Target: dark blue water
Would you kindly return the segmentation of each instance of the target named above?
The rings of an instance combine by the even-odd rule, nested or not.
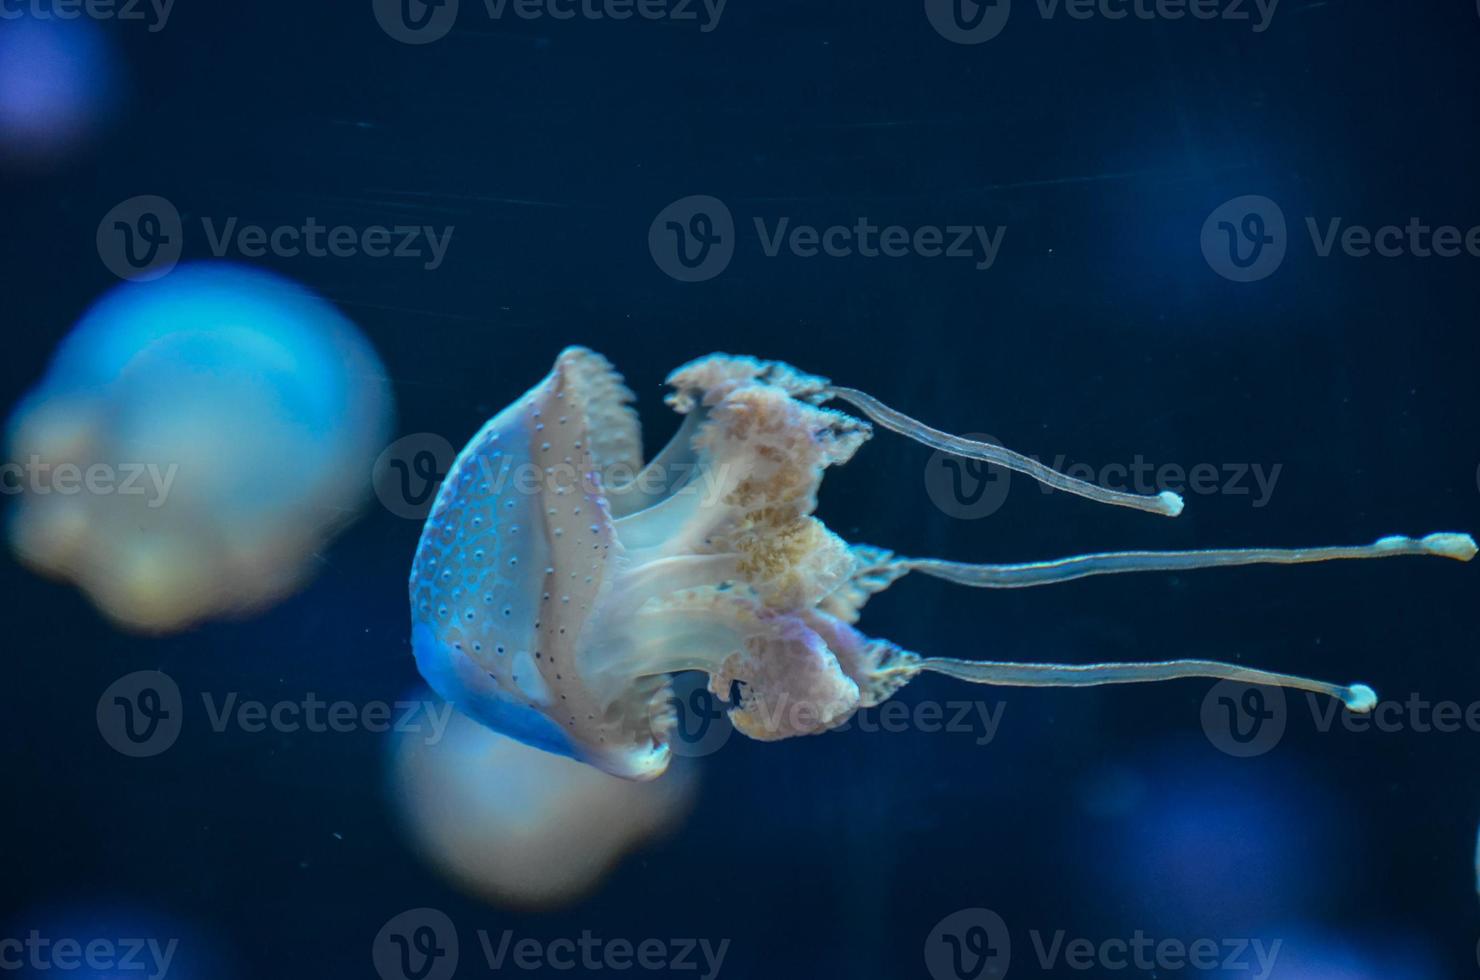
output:
[[[825,484],[819,514],[846,539],[961,560],[1024,561],[1095,550],[1367,543],[1385,534],[1480,528],[1476,315],[1480,193],[1476,185],[1479,19],[1473,3],[1281,2],[1267,21],[1172,19],[1162,12],[1082,19],[1017,0],[999,37],[964,45],[944,38],[919,4],[730,2],[714,20],[501,18],[468,0],[444,38],[401,44],[378,25],[370,3],[214,4],[180,0],[164,27],[102,21],[126,79],[97,142],[56,162],[7,170],[2,195],[7,402],[34,384],[69,325],[116,280],[98,257],[95,229],[109,208],[140,193],[165,195],[184,216],[186,258],[211,257],[200,221],[453,228],[444,261],[227,254],[288,276],[334,301],[374,341],[395,386],[402,433],[439,432],[458,446],[575,342],[603,352],[628,376],[656,446],[675,426],[661,399],[668,370],[714,350],[777,358],[861,389],[948,431],[982,433],[1060,464],[1212,467],[1175,522],[1044,492],[1018,477],[1000,510],[972,520],[932,500],[928,451],[882,432]],[[551,914],[508,911],[465,896],[416,859],[385,800],[382,736],[197,732],[155,760],[128,760],[104,746],[93,717],[100,692],[127,671],[164,669],[187,691],[236,691],[244,698],[394,699],[415,685],[404,582],[420,527],[377,506],[322,554],[313,584],[263,615],[155,639],[117,632],[73,589],[4,565],[6,615],[0,935],[23,937],[40,910],[109,907],[191,923],[220,962],[202,976],[372,977],[371,943],[386,920],[410,907],[443,909],[463,935],[462,977],[488,975],[474,930],[532,938],[729,942],[719,976],[744,977],[982,977],[980,931],[958,929],[962,960],[944,961],[937,925],[961,909],[992,909],[1010,928],[1012,976],[1261,976],[1243,942],[1280,943],[1273,978],[1462,977],[1476,973],[1475,829],[1480,812],[1477,766],[1475,568],[1431,560],[1153,574],[989,594],[912,578],[870,604],[864,628],[928,655],[1070,662],[1206,657],[1372,685],[1392,708],[1365,731],[1291,694],[1279,743],[1248,759],[1221,751],[1202,717],[1207,682],[1084,691],[1002,692],[926,677],[898,699],[1001,711],[996,729],[861,731],[763,745],[737,737],[703,763],[701,797],[683,829],[625,861],[591,898]],[[900,255],[827,254],[771,243],[779,227],[856,228],[860,220],[910,236]],[[1216,946],[1217,969],[1168,962],[1112,973],[1103,942],[1144,936]],[[935,255],[920,228],[1000,234],[994,254]],[[700,282],[679,282],[673,231],[649,227],[674,202]],[[722,215],[692,194],[722,201],[735,227],[714,258],[695,241]],[[1095,949],[1083,970],[1042,950],[1059,934]],[[580,972],[705,976],[679,962]],[[1440,701],[1458,711],[1454,732],[1431,724]],[[1364,253],[1366,228],[1396,255]],[[570,973],[548,963],[514,976]]]

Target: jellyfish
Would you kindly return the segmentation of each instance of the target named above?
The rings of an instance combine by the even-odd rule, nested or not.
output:
[[[361,332],[324,300],[275,275],[225,263],[184,264],[156,282],[122,284],[91,308],[62,344],[42,382],[20,402],[9,423],[6,493],[19,495],[9,525],[11,544],[22,561],[42,574],[75,582],[108,617],[126,628],[152,633],[175,631],[203,620],[258,611],[296,589],[313,569],[316,554],[355,514],[370,488],[369,472],[390,428],[392,402],[383,366]]]
[[[134,896],[91,890],[86,893],[60,895],[8,912],[0,922],[0,973],[16,976],[45,976],[59,974],[81,980],[113,980],[126,976],[147,980],[232,980],[242,976],[239,956],[215,927]]]
[[[71,21],[0,15],[0,163],[18,163],[39,169],[53,164],[93,139],[120,100],[121,80],[113,50],[105,33],[89,19]]]
[[[901,556],[878,546],[847,543],[815,517],[819,485],[828,467],[846,463],[878,426],[955,456],[992,463],[1089,500],[1169,516],[1180,514],[1184,502],[1169,490],[1150,496],[1112,490],[1073,478],[1002,447],[937,431],[868,395],[777,362],[714,353],[670,374],[667,403],[683,417],[674,438],[645,464],[632,394],[607,360],[584,348],[568,348],[545,379],[486,423],[459,454],[438,493],[415,553],[410,579],[413,654],[424,678],[450,703],[493,729],[629,779],[655,779],[669,766],[674,715],[669,680],[676,672],[702,671],[739,732],[764,742],[827,731],[888,698],[923,671],[998,686],[1075,687],[1209,677],[1297,689],[1338,698],[1351,712],[1371,711],[1377,696],[1366,684],[1345,685],[1207,660],[1180,659],[1157,663],[1016,663],[920,655],[857,627],[867,600],[910,572],[976,588],[1029,588],[1105,574],[1425,555],[1470,561],[1477,549],[1468,534],[1439,533],[1416,539],[1391,535],[1366,546],[1087,554],[1025,564],[980,564]],[[850,405],[863,419],[826,405],[831,401]]]
[[[534,749],[455,712],[440,738],[427,737],[427,732],[407,731],[395,742],[388,763],[390,791],[408,835],[426,861],[453,882],[500,904],[540,910],[563,906],[591,892],[625,854],[678,825],[692,804],[696,779],[675,767],[668,778],[648,784],[619,779],[575,760]]]

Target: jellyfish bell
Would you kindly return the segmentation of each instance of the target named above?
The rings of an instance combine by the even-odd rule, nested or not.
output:
[[[533,748],[455,713],[438,737],[408,729],[393,739],[387,761],[388,788],[408,838],[424,861],[457,885],[503,905],[545,910],[565,905],[590,893],[627,854],[679,825],[691,806],[698,786],[693,774],[675,766],[667,779],[643,783],[617,778],[571,759]]]
[[[62,343],[42,381],[19,403],[8,424],[9,471],[26,474],[9,526],[11,544],[22,561],[43,574],[73,581],[116,623],[137,631],[166,633],[216,616],[244,614],[263,608],[302,585],[324,543],[353,517],[369,491],[366,474],[389,429],[393,402],[380,360],[359,330],[328,303],[286,279],[258,270],[215,262],[184,264],[156,282],[122,284],[94,305]],[[63,472],[83,475],[64,486]]]
[[[496,730],[627,778],[654,779],[668,766],[674,717],[668,678],[677,671],[703,671],[717,697],[734,697],[730,720],[746,736],[769,741],[831,730],[927,670],[975,683],[1011,686],[1086,686],[1204,677],[1296,688],[1335,697],[1353,711],[1370,711],[1377,697],[1366,685],[1341,685],[1206,660],[1093,664],[1009,663],[920,656],[855,628],[867,599],[911,571],[978,588],[1019,588],[1124,572],[1418,555],[1470,560],[1477,550],[1469,535],[1442,532],[1419,539],[1393,536],[1358,547],[1105,553],[1008,566],[901,557],[881,548],[846,543],[813,515],[826,468],[848,462],[877,424],[941,451],[996,464],[1093,501],[1175,517],[1182,499],[1170,491],[1148,496],[1109,490],[1071,477],[1004,448],[939,432],[862,393],[778,363],[716,353],[671,373],[668,404],[684,417],[674,439],[645,466],[633,397],[607,360],[581,347],[561,352],[550,375],[485,425],[454,462],[427,519],[410,574],[414,653],[423,676],[456,707]],[[825,405],[833,400],[850,404],[867,422]]]

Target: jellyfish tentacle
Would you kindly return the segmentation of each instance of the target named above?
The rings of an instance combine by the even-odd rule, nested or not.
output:
[[[1371,711],[1377,696],[1363,684],[1341,685],[1205,660],[1180,659],[1159,663],[1038,664],[927,658],[855,628],[866,602],[911,570],[977,587],[1016,587],[1121,572],[1424,554],[1468,561],[1477,553],[1473,539],[1457,533],[1388,538],[1357,548],[1102,553],[1020,565],[982,565],[897,557],[885,549],[847,543],[815,517],[820,485],[827,468],[846,463],[872,434],[872,423],[823,405],[843,401],[875,424],[956,456],[997,464],[1090,499],[1171,516],[1181,511],[1181,497],[1114,492],[1068,476],[996,445],[939,432],[860,393],[775,362],[712,354],[671,374],[669,404],[686,418],[673,441],[644,466],[630,392],[610,365],[589,351],[568,348],[545,379],[490,420],[463,450],[442,483],[411,569],[412,649],[422,674],[449,700],[496,731],[630,779],[653,779],[668,767],[677,717],[668,678],[675,671],[705,671],[712,694],[729,701],[736,731],[767,741],[837,729],[857,710],[882,703],[924,671],[987,685],[1084,687],[1198,677],[1276,685],[1338,698],[1353,711]],[[478,479],[479,469],[492,462],[537,468],[545,477],[532,483]]]
[[[1217,661],[1183,659],[1163,662],[1085,664],[1023,663],[961,660],[950,658],[922,658],[912,665],[916,671],[928,671],[974,683],[1002,686],[1029,687],[1080,687],[1153,682],[1197,678],[1239,681],[1250,684],[1301,690],[1332,697],[1342,701],[1350,712],[1367,713],[1377,704],[1377,697],[1372,688],[1360,683],[1341,685],[1293,675],[1260,670]]]
[[[713,555],[686,555],[661,558],[636,567],[622,582],[623,598],[633,610],[639,609],[646,601],[691,589],[718,585],[737,579],[742,559],[736,554],[722,553]]]
[[[684,491],[698,475],[699,459],[692,446],[692,439],[708,413],[696,411],[684,417],[677,433],[647,464],[629,475],[627,481],[604,487],[613,517],[619,519],[657,505]]]
[[[872,596],[888,589],[892,584],[911,570],[906,562],[897,558],[889,550],[870,545],[854,544],[849,547],[854,560],[853,572],[847,580],[825,597],[819,604],[819,610],[849,624],[856,623],[861,616],[862,610]]]
[[[1027,476],[1049,487],[1102,503],[1170,517],[1178,516],[1185,506],[1181,496],[1170,491],[1147,495],[1112,490],[1075,478],[1045,465],[1038,461],[995,444],[966,438],[937,430],[886,405],[871,395],[848,387],[832,386],[827,389],[827,394],[850,404],[876,424],[929,447],[964,458],[981,460]]]
[[[1469,535],[1441,532],[1418,539],[1399,536],[1385,537],[1371,545],[1289,549],[1221,549],[1170,551],[1134,551],[1082,554],[1052,560],[1013,564],[977,564],[934,559],[896,558],[892,564],[898,569],[916,572],[969,587],[1009,589],[1062,583],[1089,576],[1132,572],[1171,571],[1263,564],[1299,564],[1339,560],[1418,556],[1434,556],[1469,562],[1476,554],[1476,544]]]

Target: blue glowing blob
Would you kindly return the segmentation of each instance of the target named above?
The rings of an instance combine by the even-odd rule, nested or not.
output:
[[[0,155],[27,160],[50,160],[70,152],[93,135],[113,107],[119,74],[111,51],[98,25],[84,17],[72,20],[0,19]]]
[[[1104,816],[1103,830],[1094,837],[1097,856],[1084,866],[1097,893],[1110,895],[1146,919],[1184,930],[1247,929],[1246,910],[1259,909],[1261,915],[1297,915],[1347,882],[1343,857],[1350,855],[1356,830],[1332,794],[1313,784],[1311,774],[1294,762],[1251,768],[1216,754],[1177,750],[1156,753],[1140,771],[1119,777],[1125,791]]]
[[[1289,923],[1273,923],[1254,930],[1265,937],[1265,964],[1256,964],[1252,955],[1244,956],[1244,964],[1229,964],[1231,968],[1215,974],[1222,980],[1238,976],[1249,978],[1263,976],[1270,980],[1383,980],[1400,977],[1404,980],[1436,980],[1444,973],[1432,948],[1422,939],[1391,923],[1373,923],[1358,934],[1339,934]],[[1240,965],[1248,968],[1235,970]]]
[[[132,901],[97,898],[36,906],[8,918],[0,927],[5,943],[0,948],[0,971],[20,976],[64,976],[72,980],[112,980],[127,976],[176,980],[232,980],[239,975],[219,940],[209,932],[181,918]]]
[[[371,464],[388,436],[392,405],[383,365],[357,329],[328,303],[276,275],[224,263],[185,264],[158,281],[123,284],[93,307],[62,344],[45,379],[20,405],[10,423],[10,451],[29,489],[12,523],[12,542],[23,559],[43,572],[74,580],[111,616],[129,626],[152,631],[174,629],[211,616],[257,609],[297,587],[328,537],[354,515],[370,487]],[[101,472],[108,492],[63,492],[47,482],[65,466],[79,472]],[[132,496],[120,490],[128,475],[138,476]]]

